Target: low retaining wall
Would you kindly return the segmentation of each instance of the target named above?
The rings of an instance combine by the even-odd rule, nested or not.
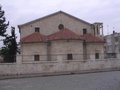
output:
[[[95,69],[95,71],[110,69],[115,69],[113,68],[119,69],[120,67],[120,60],[87,60],[86,62],[78,60],[68,61],[64,61],[60,62],[56,61],[47,61],[34,63],[32,62],[28,62],[24,63],[19,60],[19,61],[16,62],[18,63],[11,63],[13,64],[9,63],[10,64],[2,63],[0,65],[0,76],[7,75],[19,75],[23,74],[21,75],[28,74],[46,74],[47,76],[47,73],[52,73],[50,74],[66,72],[73,73],[79,73],[84,71],[88,71],[93,72]]]

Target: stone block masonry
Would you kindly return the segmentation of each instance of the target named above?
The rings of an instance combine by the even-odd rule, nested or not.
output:
[[[64,74],[69,72],[69,74],[72,73],[78,73],[88,71],[88,72],[92,72],[96,71],[95,72],[103,70],[112,69],[110,70],[114,69],[119,70],[120,68],[120,60],[116,59],[112,60],[113,59],[109,60],[90,60],[86,61],[80,60],[70,60],[72,61],[65,60],[49,61],[29,62],[22,62],[22,56],[18,56],[17,58],[17,62],[15,63],[1,63],[0,66],[0,76],[9,75],[22,75],[37,74],[48,75],[46,74],[54,75],[56,73],[60,74]]]

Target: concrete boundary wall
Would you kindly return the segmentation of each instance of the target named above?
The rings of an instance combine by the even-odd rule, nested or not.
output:
[[[37,62],[35,63],[31,62],[27,62],[25,63],[21,62],[21,57],[18,57],[16,63],[1,63],[0,66],[0,76],[7,75],[18,75],[33,74],[43,74],[52,73],[50,74],[58,73],[67,72],[74,73],[72,72],[76,73],[85,71],[89,71],[93,72],[95,70],[99,70],[97,71],[101,70],[112,69],[114,68],[119,69],[120,67],[120,60],[115,59],[113,60],[92,60],[82,61],[78,60],[66,61],[62,61],[61,59],[61,62],[57,61],[51,61]]]

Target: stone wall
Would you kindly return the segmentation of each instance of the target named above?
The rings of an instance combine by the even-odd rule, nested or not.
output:
[[[78,58],[81,58],[82,60],[83,56],[83,46],[82,41],[78,40],[59,40],[57,41],[53,41],[50,43],[52,44],[47,47],[47,43],[34,43],[22,44],[21,46],[21,50],[22,60],[26,62],[30,62],[33,61],[34,63],[34,55],[40,55],[40,59],[42,60],[46,60],[48,59],[47,56],[48,58],[48,53],[54,57],[51,57],[52,60],[55,60],[56,57],[57,59],[56,55],[63,55],[61,56],[65,55],[66,57],[66,54],[78,54],[82,56]]]
[[[29,61],[28,62],[34,61],[34,55],[41,55],[41,59],[43,60],[47,60],[47,44],[45,43],[29,43],[27,44],[22,44],[21,46],[21,50],[22,60],[25,62]]]
[[[21,31],[20,38],[22,38],[31,34],[36,31],[33,29],[36,27],[40,27],[40,33],[45,35],[49,35],[54,33],[58,31],[59,31],[58,26],[58,25],[62,23],[65,27],[71,30],[73,30],[74,33],[75,31],[75,33],[80,35],[83,34],[83,28],[86,28],[88,32],[88,33],[92,33],[92,34],[94,33],[91,27],[91,25],[84,23],[83,22],[71,17],[69,17],[69,16],[62,13],[58,13],[58,14],[48,17],[44,18],[45,19],[38,20],[29,24],[22,26],[20,28]]]
[[[48,46],[47,47],[47,43],[34,43],[22,44],[21,46],[21,50],[22,60],[26,62],[30,62],[33,61],[34,63],[34,55],[40,55],[40,60],[47,60],[51,57],[52,60],[56,60],[56,59],[58,55],[62,57],[58,57],[61,58],[65,58],[67,54],[73,54],[77,59],[77,55],[79,59],[83,59],[83,42],[79,40],[59,40],[57,41],[52,41],[50,45]],[[101,55],[99,55],[100,57],[98,58],[103,59],[104,57],[104,47],[102,43],[101,44],[99,43],[87,43],[87,59],[91,59],[95,60],[95,53],[99,53]]]
[[[60,40],[56,41],[52,41],[51,44],[51,48],[50,46],[51,50],[51,54],[66,54],[70,53],[75,54],[83,54],[83,46],[82,41],[78,40]]]
[[[99,53],[100,57],[98,58],[103,59],[104,57],[104,44],[102,43],[87,43],[87,55],[88,53],[87,57],[91,59],[95,59],[95,53]]]
[[[76,60],[69,61],[67,60],[63,60],[65,61],[58,59],[60,60],[54,61],[50,61],[34,62],[35,63],[31,62],[22,62],[22,57],[20,56],[17,57],[17,62],[12,64],[8,64],[2,63],[0,65],[0,75],[12,75],[27,74],[45,74],[50,73],[55,74],[53,73],[72,72],[70,73],[74,72],[78,73],[76,72],[87,71],[85,70],[89,71],[100,70],[109,69],[116,68],[120,68],[120,60],[115,59],[113,60],[89,60],[85,62],[84,61]]]

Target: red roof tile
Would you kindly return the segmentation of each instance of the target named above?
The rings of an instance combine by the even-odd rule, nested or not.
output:
[[[81,37],[83,37],[86,42],[91,43],[104,43],[104,39],[103,41],[102,39],[91,34],[84,34],[86,35],[81,35]]]
[[[67,39],[76,40],[77,39],[82,40],[82,38],[81,37],[70,30],[66,28],[64,29],[59,31],[48,36],[48,40],[67,40],[65,39],[69,40]]]
[[[41,34],[37,32],[33,33],[34,34],[28,35],[28,36],[21,39],[21,42],[24,43],[31,43],[40,42],[44,42],[48,40],[48,41],[51,40],[49,41],[56,40],[84,40],[89,43],[104,43],[104,39],[103,41],[102,39],[91,34],[79,35],[78,35],[70,30],[65,28],[64,30],[61,30],[57,32],[47,36]]]
[[[45,42],[47,37],[46,36],[41,34],[37,32],[36,32],[32,34],[27,36],[27,37],[22,38],[21,41],[23,43],[28,43],[41,42]]]

